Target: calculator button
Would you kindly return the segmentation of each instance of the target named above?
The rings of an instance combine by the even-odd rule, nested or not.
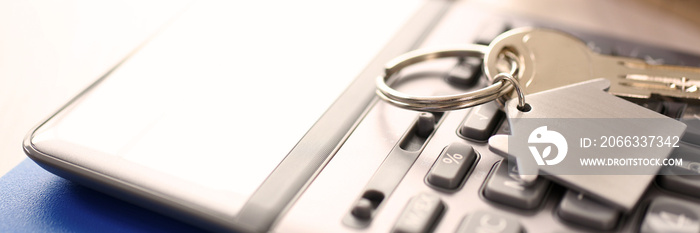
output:
[[[503,114],[496,102],[493,102],[488,103],[473,107],[471,111],[465,119],[461,127],[459,132],[462,136],[479,141],[486,141],[492,134],[497,124],[501,121]]]
[[[691,143],[696,145],[700,145],[700,119],[681,119],[681,122],[685,123],[687,126],[685,133],[682,138],[681,140],[685,142]]]
[[[518,221],[512,218],[507,217],[483,211],[479,211],[466,216],[459,228],[458,227],[457,233],[486,232],[501,233],[519,233],[524,232],[522,227]]]
[[[443,210],[445,208],[443,203],[438,196],[424,193],[412,198],[399,217],[391,232],[401,233],[418,232],[427,232],[432,229]]]
[[[468,87],[472,86],[481,78],[482,72],[483,59],[474,57],[467,57],[460,60],[447,74],[446,78],[449,83],[459,87]]]
[[[421,137],[426,138],[433,132],[435,128],[436,118],[433,113],[425,112],[421,112],[419,115],[417,122],[417,135]]]
[[[663,114],[664,107],[662,102],[654,101],[650,102],[642,103],[640,105],[650,110]]]
[[[352,215],[360,219],[366,220],[370,219],[374,210],[374,207],[369,199],[365,198],[361,198],[356,204],[352,210]]]
[[[607,205],[602,204],[595,201],[575,192],[568,190],[560,204],[558,212],[559,217],[567,221],[594,229],[599,230],[612,230],[616,225],[620,215],[619,211]]]
[[[661,175],[657,176],[657,183],[663,188],[671,191],[688,195],[700,198],[700,157],[700,147],[698,147],[683,143],[679,143],[679,147],[674,149],[670,157],[673,158],[681,158],[683,161],[683,166],[671,167],[664,167]]]
[[[687,125],[686,131],[681,140],[687,142],[692,143],[696,145],[700,145],[700,106],[696,105],[689,105],[685,110],[682,117],[681,121]]]
[[[687,107],[687,103],[671,102],[663,102],[663,114],[667,116],[675,119],[679,119],[682,117],[683,113]]]
[[[512,28],[511,24],[505,19],[493,17],[487,21],[489,22],[482,25],[481,29],[478,33],[474,41],[476,44],[489,45],[496,37]]]
[[[680,233],[691,232],[695,233],[700,232],[700,205],[690,202],[668,197],[658,197],[652,201],[646,213],[639,232],[645,233],[660,232],[671,232]]]
[[[476,160],[476,153],[472,147],[463,142],[453,142],[444,149],[430,170],[427,176],[427,181],[434,186],[446,189],[455,189],[462,183],[468,171],[472,166]]]
[[[491,174],[484,188],[484,196],[489,200],[522,209],[534,209],[541,203],[548,189],[550,182],[540,177],[532,185],[526,186],[514,178],[509,174],[518,174],[516,166],[510,166],[506,160],[499,163]]]

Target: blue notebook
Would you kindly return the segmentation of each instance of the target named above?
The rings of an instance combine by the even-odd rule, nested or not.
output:
[[[151,211],[114,198],[64,179],[46,171],[28,158],[0,179],[0,232],[204,232],[201,229]]]

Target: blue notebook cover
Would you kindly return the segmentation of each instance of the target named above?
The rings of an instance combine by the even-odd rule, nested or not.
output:
[[[204,232],[201,229],[109,196],[71,182],[46,171],[29,159],[25,160],[8,173],[0,178],[0,232]]]

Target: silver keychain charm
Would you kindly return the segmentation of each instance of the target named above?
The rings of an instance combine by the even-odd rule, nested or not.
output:
[[[384,74],[378,77],[376,81],[377,95],[382,99],[393,105],[410,110],[422,111],[441,112],[461,109],[475,106],[495,100],[509,93],[514,89],[517,93],[519,100],[518,110],[527,111],[529,107],[525,102],[524,93],[518,82],[516,75],[518,71],[518,62],[514,57],[506,56],[510,62],[511,69],[509,74],[508,72],[500,73],[494,77],[491,85],[475,91],[455,95],[435,96],[426,96],[410,95],[396,90],[390,87],[387,82],[391,77],[406,67],[417,63],[441,58],[452,57],[475,57],[483,59],[489,48],[488,46],[472,44],[468,44],[441,49],[421,49],[412,51],[404,54],[394,59],[387,63]]]

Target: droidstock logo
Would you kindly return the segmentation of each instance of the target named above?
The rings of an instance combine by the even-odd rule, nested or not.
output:
[[[528,140],[530,152],[531,152],[538,165],[555,165],[561,162],[565,157],[567,153],[568,149],[568,145],[566,140],[560,133],[551,130],[547,130],[547,126],[541,126],[532,131],[532,132],[529,136]],[[536,146],[532,146],[532,144],[546,144],[553,144],[557,149],[557,155],[550,159],[546,159],[551,156],[550,155],[552,151],[551,145],[546,146],[540,154]]]

